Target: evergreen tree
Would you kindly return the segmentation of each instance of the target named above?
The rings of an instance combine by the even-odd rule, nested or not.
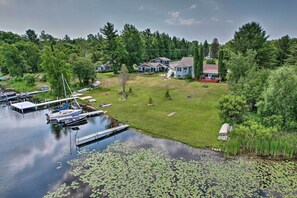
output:
[[[205,40],[203,45],[204,51],[204,57],[207,57],[209,53],[209,45],[207,41],[208,40]]]
[[[123,34],[121,35],[124,47],[128,54],[127,59],[125,62],[130,73],[131,72],[134,70],[133,67],[134,64],[138,65],[139,64],[143,61],[144,55],[144,42],[140,33],[135,27],[135,26],[128,24],[127,23],[124,27]]]
[[[227,71],[227,70],[225,66],[224,59],[224,51],[222,50],[219,51],[218,64],[218,70],[219,76],[220,76],[223,81],[226,75]]]
[[[277,41],[277,45],[276,45],[278,53],[277,56],[277,60],[279,64],[279,65],[283,65],[288,57],[290,53],[290,45],[291,41],[289,36],[287,35],[282,37]]]
[[[214,38],[211,45],[211,54],[210,55],[212,59],[213,57],[213,59],[218,57],[219,45],[218,39],[216,38]]]
[[[196,79],[200,79],[199,78],[201,75],[201,68],[199,66],[199,45],[197,44],[194,50],[194,54],[193,52],[194,56],[194,76]]]
[[[200,75],[203,74],[203,60],[204,62],[203,53],[203,47],[204,46],[200,45],[200,48],[199,53],[200,51],[198,66],[198,71],[200,71]]]
[[[115,59],[114,52],[116,48],[116,44],[117,30],[115,29],[113,24],[109,22],[107,22],[107,24],[102,28],[100,28],[100,32],[103,34],[104,42],[104,51],[106,55],[105,61],[108,62],[110,62],[113,66],[115,63]],[[115,73],[117,71],[115,67],[114,70]]]

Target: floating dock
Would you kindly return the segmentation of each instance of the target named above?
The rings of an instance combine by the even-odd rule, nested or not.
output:
[[[25,101],[26,102],[12,103],[11,106],[12,108],[18,111],[21,111],[23,113],[24,110],[35,108],[36,111],[38,109],[36,108],[43,106],[47,106],[51,104],[60,103],[66,101],[75,99],[75,97],[70,97],[72,98],[67,98],[56,100],[49,101],[41,103],[36,104],[31,102]]]
[[[117,133],[128,128],[130,126],[128,125],[122,125],[117,127],[109,129],[99,132],[89,135],[81,137],[76,138],[76,145],[78,146],[82,146],[95,141],[99,139],[103,138],[112,134]]]

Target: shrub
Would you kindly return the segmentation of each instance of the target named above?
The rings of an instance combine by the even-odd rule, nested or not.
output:
[[[148,105],[150,106],[154,105],[153,102],[152,98],[149,98]]]
[[[244,120],[244,116],[247,110],[246,106],[246,102],[245,99],[239,96],[237,96],[229,94],[229,95],[224,96],[219,99],[219,107],[218,105],[219,111],[219,115],[223,122],[226,122],[232,124],[236,124],[240,123]]]
[[[35,77],[31,74],[25,74],[24,77],[24,79],[27,85],[32,86],[34,85],[36,81],[35,82]]]
[[[129,95],[134,95],[134,93],[131,87],[129,89]]]
[[[171,100],[172,99],[170,95],[168,88],[167,91],[166,91],[164,99],[169,100]]]

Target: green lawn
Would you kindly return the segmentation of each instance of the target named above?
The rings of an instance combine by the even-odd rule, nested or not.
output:
[[[129,95],[128,100],[122,101],[120,99],[125,97],[118,94],[121,91],[118,78],[107,74],[99,74],[101,78],[102,84],[101,88],[96,89],[86,94],[93,96],[98,102],[90,104],[99,109],[99,104],[106,103],[112,103],[112,106],[106,108],[108,114],[121,121],[133,127],[141,130],[145,133],[149,133],[155,136],[167,138],[182,142],[195,147],[218,147],[217,137],[221,122],[218,115],[217,102],[221,95],[226,94],[228,90],[226,84],[207,84],[209,88],[202,88],[203,83],[196,82],[188,83],[183,80],[162,80],[160,75],[151,76],[132,75],[130,80],[127,85],[127,91],[132,88],[134,95]],[[164,100],[165,92],[169,88],[172,101]],[[151,96],[155,106],[148,106],[147,104]],[[177,113],[170,117],[166,116],[173,112]],[[190,100],[187,96],[191,96]]]

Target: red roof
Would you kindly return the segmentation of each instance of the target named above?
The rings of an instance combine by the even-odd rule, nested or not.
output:
[[[214,64],[204,64],[203,67],[203,73],[206,74],[218,74],[218,65]]]

